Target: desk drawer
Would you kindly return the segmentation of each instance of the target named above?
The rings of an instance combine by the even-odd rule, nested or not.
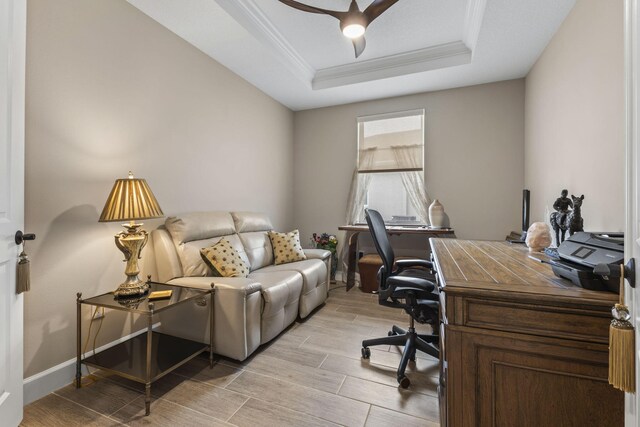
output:
[[[464,298],[462,306],[462,325],[470,327],[497,330],[568,339],[608,344],[608,339],[610,316],[609,312],[552,306],[514,303],[505,301],[483,300],[471,298]]]

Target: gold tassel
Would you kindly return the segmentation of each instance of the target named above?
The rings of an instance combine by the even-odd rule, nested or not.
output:
[[[19,294],[30,290],[30,262],[25,252],[24,251],[19,254],[19,260],[17,264],[17,272],[16,289],[16,293]]]
[[[620,303],[615,305],[612,310],[612,314],[614,318],[611,322],[609,338],[609,382],[614,388],[631,393],[635,393],[635,332],[633,326],[629,321],[630,315],[628,308],[624,303],[625,284],[624,283],[624,266],[621,264],[620,293]]]

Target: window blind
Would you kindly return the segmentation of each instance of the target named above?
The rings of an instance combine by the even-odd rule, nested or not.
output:
[[[413,110],[404,112],[362,117],[358,118],[358,164],[357,168],[359,173],[418,171],[424,170],[424,110]]]

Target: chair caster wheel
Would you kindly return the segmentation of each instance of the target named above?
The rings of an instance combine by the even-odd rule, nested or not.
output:
[[[406,389],[410,386],[410,381],[408,377],[404,376],[405,377],[398,378],[398,382],[401,388]]]
[[[367,359],[369,359],[371,355],[371,352],[369,348],[367,347],[363,347],[361,350],[362,358]]]

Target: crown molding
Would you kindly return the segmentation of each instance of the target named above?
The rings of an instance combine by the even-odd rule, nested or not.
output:
[[[275,26],[271,22],[257,5],[255,0],[214,0],[244,28],[251,33],[254,37],[265,45],[282,62],[297,76],[306,83],[311,82],[316,71],[291,45]]]
[[[431,47],[350,64],[337,66],[318,70],[312,82],[313,90],[323,89],[393,77],[465,64],[471,61],[472,52],[463,41],[456,41]]]
[[[257,0],[215,0],[226,12],[257,39],[297,77],[314,90],[330,88],[411,74],[470,63],[479,34],[486,5],[486,0],[468,0],[462,40],[442,44],[418,50],[323,69],[315,70],[291,45],[260,8]]]
[[[468,0],[465,18],[463,38],[462,40],[472,52],[474,51],[479,35],[486,7],[486,0]]]

